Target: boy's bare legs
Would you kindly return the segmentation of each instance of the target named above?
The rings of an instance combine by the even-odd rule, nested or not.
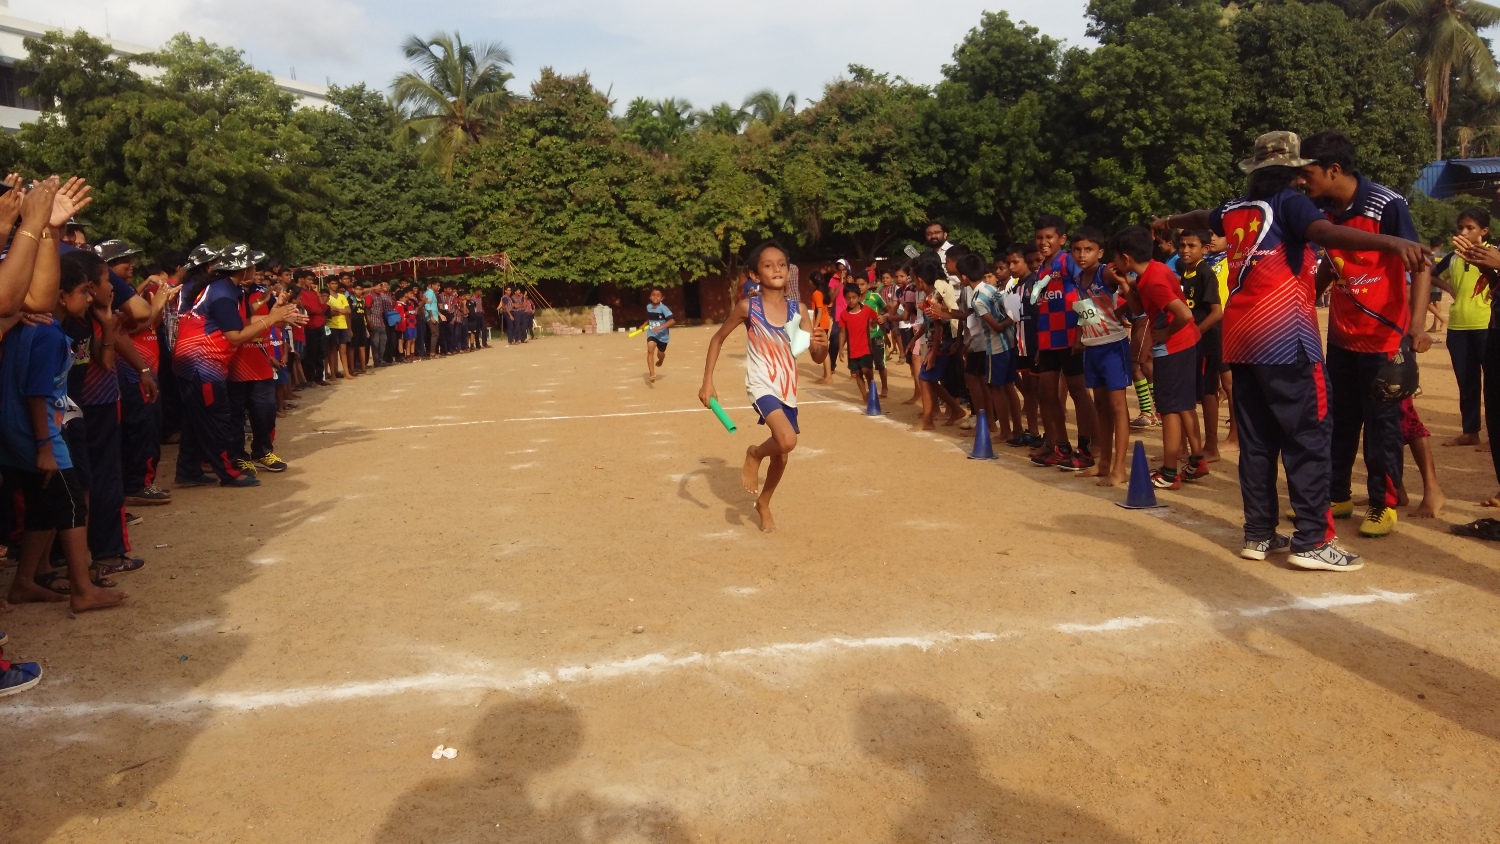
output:
[[[1005,406],[1007,410],[1010,428],[1012,432],[1008,439],[1018,436],[1023,432],[1022,411],[1022,397],[1016,381],[1001,388],[1005,395]]]
[[[982,411],[986,414],[987,425],[993,430],[995,422],[993,410],[990,408],[988,392],[983,379],[965,372],[965,381],[973,410],[976,416]],[[973,432],[977,431],[977,427],[965,433],[966,436],[972,436]]]
[[[1015,434],[1013,430],[1013,412],[1010,406],[1010,398],[1007,387],[998,387],[986,384],[985,388],[988,398],[991,415],[992,438],[997,438],[1003,441],[1011,439]]]
[[[41,562],[50,550],[56,531],[27,531],[22,534],[17,570],[6,600],[13,604],[64,601],[68,598],[36,584],[35,578]]]
[[[886,369],[884,365],[885,361],[880,361],[882,365],[876,368],[880,383],[880,397],[884,398],[888,397],[888,377]]]
[[[657,342],[648,339],[646,346],[646,360],[648,372],[648,383],[653,384],[656,382],[656,366],[658,362],[656,351]]]
[[[1096,458],[1096,468],[1100,486],[1114,486],[1125,483],[1127,475],[1126,463],[1130,439],[1130,432],[1126,391],[1095,388],[1095,405],[1099,418]]]
[[[920,423],[912,429],[925,431],[934,429],[933,421],[935,412],[935,398],[929,382],[918,379],[916,383],[922,409]]]
[[[1208,463],[1221,461],[1221,457],[1218,446],[1219,416],[1219,404],[1217,392],[1215,389],[1200,397],[1203,414],[1203,448],[1202,453]]]
[[[967,414],[956,398],[952,396],[940,382],[930,382],[929,386],[939,400],[948,407],[948,417],[945,421],[945,426],[951,426],[961,421]]]
[[[1183,415],[1179,413],[1161,413],[1163,440],[1163,467],[1175,472],[1179,469],[1181,462],[1181,454],[1184,432],[1184,424]]]
[[[1225,396],[1223,404],[1229,408],[1233,408],[1233,385],[1232,372],[1227,370],[1220,373],[1220,384]],[[1228,418],[1227,432],[1224,441],[1225,447],[1238,447],[1238,434],[1234,416],[1232,411],[1227,414]]]
[[[1035,434],[1039,432],[1038,376],[1029,370],[1020,375],[1020,385],[1018,389],[1022,397],[1022,412],[1025,418],[1025,431]]]
[[[1436,518],[1446,502],[1446,498],[1438,482],[1432,451],[1427,437],[1419,437],[1410,442],[1410,449],[1420,471],[1423,484],[1423,497],[1420,506],[1410,514],[1417,518]]]
[[[1040,403],[1042,434],[1044,443],[1032,456],[1037,456],[1060,444],[1067,436],[1065,410],[1061,405],[1062,376],[1060,372],[1043,372],[1038,375],[1038,396]]]
[[[127,593],[97,586],[91,580],[89,569],[91,558],[87,542],[86,528],[80,527],[58,532],[58,537],[67,562],[71,594],[69,598],[70,608],[75,613],[114,606],[127,598]]]
[[[1065,377],[1066,392],[1071,396],[1075,409],[1075,419],[1079,439],[1088,438],[1091,443],[1097,439],[1098,426],[1095,403],[1092,396],[1086,387],[1084,377],[1079,375]]]
[[[746,461],[742,478],[746,489],[757,496],[756,509],[761,521],[760,529],[764,532],[775,531],[775,523],[770,510],[771,498],[785,470],[789,453],[797,446],[797,436],[784,412],[776,410],[767,417],[766,424],[772,434],[765,442],[747,449]],[[771,460],[764,485],[758,483],[759,464],[766,459]]]

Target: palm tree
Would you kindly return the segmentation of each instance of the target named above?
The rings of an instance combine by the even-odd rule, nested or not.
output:
[[[764,89],[748,96],[743,103],[742,110],[750,115],[751,119],[769,127],[778,123],[783,119],[796,113],[796,105],[797,99],[795,93],[788,94],[784,99],[771,89]]]
[[[1443,160],[1443,133],[1450,102],[1450,87],[1454,75],[1466,76],[1469,84],[1487,84],[1496,77],[1496,60],[1479,31],[1500,22],[1500,7],[1476,0],[1383,0],[1371,10],[1371,16],[1388,22],[1392,29],[1392,39],[1401,39],[1415,56],[1421,84],[1435,132],[1435,159]]]
[[[694,116],[699,126],[710,131],[733,135],[740,133],[750,118],[744,109],[737,109],[726,102],[721,102],[706,112],[700,111]]]
[[[506,86],[515,77],[504,68],[513,64],[509,51],[499,43],[465,44],[459,34],[438,33],[425,40],[413,35],[402,44],[403,53],[417,70],[400,73],[393,82],[393,100],[403,119],[397,133],[406,141],[422,144],[424,155],[451,177],[455,157],[464,148],[477,142],[486,132],[493,130],[518,98]]]

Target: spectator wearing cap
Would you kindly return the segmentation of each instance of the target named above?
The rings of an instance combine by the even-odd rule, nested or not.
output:
[[[266,257],[241,243],[222,251],[213,277],[180,318],[178,343],[174,353],[174,370],[179,379],[184,407],[184,429],[177,466],[177,485],[208,485],[216,481],[223,486],[247,487],[259,485],[258,479],[241,471],[231,458],[232,440],[244,434],[232,428],[227,383],[229,361],[237,347],[265,333],[273,323],[285,321],[294,312],[291,303],[277,303],[268,314],[245,322],[240,311],[240,287],[235,278],[253,277],[255,265]],[[214,476],[205,475],[202,464],[206,460]]]
[[[180,391],[177,386],[172,366],[172,351],[176,343],[178,323],[183,301],[194,279],[200,279],[206,275],[206,267],[217,261],[218,251],[201,243],[179,261],[176,253],[168,253],[160,262],[167,273],[165,284],[177,291],[169,297],[157,334],[159,342],[158,382],[161,389],[158,400],[162,413],[162,443],[176,443],[180,437],[182,412]]]

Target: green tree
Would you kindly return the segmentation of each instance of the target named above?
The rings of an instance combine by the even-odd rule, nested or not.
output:
[[[750,117],[743,109],[737,109],[726,102],[720,102],[707,111],[699,111],[695,116],[696,123],[701,128],[709,131],[732,135],[737,135],[743,130]]]
[[[405,56],[417,69],[401,73],[393,82],[393,98],[403,117],[399,135],[406,141],[420,144],[428,160],[438,165],[446,174],[451,174],[456,155],[496,128],[504,114],[515,105],[515,96],[507,86],[514,76],[504,69],[512,64],[510,53],[500,44],[465,44],[459,34],[438,33],[426,40],[411,35],[401,47]]]
[[[796,114],[797,97],[795,93],[790,93],[783,98],[772,89],[766,88],[747,96],[742,106],[742,111],[749,115],[750,120],[758,122],[768,127],[777,127],[786,119]]]
[[[1089,7],[1090,33],[1102,42],[1091,54],[1073,50],[1065,61],[1062,76],[1066,95],[1061,112],[1072,119],[1065,127],[1076,140],[1075,152],[1086,217],[1106,227],[1137,223],[1166,208],[1213,207],[1232,193],[1228,178],[1233,158],[1229,137],[1233,117],[1226,93],[1233,72],[1234,46],[1222,22],[1221,8],[1211,0],[1093,0]]]
[[[849,67],[850,78],[829,83],[821,100],[787,120],[782,130],[785,153],[781,181],[787,216],[805,242],[818,242],[827,232],[847,237],[856,258],[867,262],[896,235],[922,222],[935,202],[920,187],[931,182],[936,166],[919,130],[930,93],[929,89],[855,65]]]
[[[1435,160],[1443,160],[1445,125],[1451,100],[1451,88],[1456,73],[1462,82],[1476,87],[1493,85],[1496,75],[1496,63],[1487,41],[1478,31],[1500,23],[1500,7],[1475,0],[1384,0],[1372,9],[1371,16],[1386,22],[1392,27],[1391,38],[1406,47],[1416,59],[1418,74],[1434,133]]]
[[[760,130],[741,135],[713,132],[696,132],[682,148],[677,163],[672,190],[681,213],[679,229],[684,239],[680,249],[730,278],[737,278],[746,248],[769,236],[781,221],[782,200],[777,183],[778,151],[768,131]]]
[[[956,48],[924,119],[923,136],[936,167],[934,192],[940,204],[934,210],[967,246],[987,248],[1030,235],[1030,221],[1042,213],[1059,213],[1075,219],[1081,214],[1071,174],[1062,169],[1048,116],[1057,108],[1058,72],[1061,55],[1059,43],[1030,26],[1014,24],[1004,12],[986,13]]]
[[[464,191],[464,216],[471,221],[470,244],[473,251],[506,251],[530,278],[589,284],[610,282],[633,287],[681,281],[684,270],[702,272],[702,260],[683,252],[684,235],[676,201],[663,187],[670,183],[670,163],[649,155],[625,140],[610,114],[609,102],[583,75],[566,78],[545,67],[526,101],[519,103],[507,120],[506,129],[487,138],[469,154],[461,158],[455,171]]]
[[[109,47],[84,33],[52,33],[27,41],[29,57],[22,67],[39,73],[28,93],[52,104],[37,121],[24,125],[16,137],[24,166],[34,172],[78,173],[94,184],[96,200],[89,213],[99,233],[123,238],[150,250],[187,246],[202,240],[243,240],[290,261],[307,256],[306,243],[327,225],[319,211],[331,197],[311,138],[293,121],[293,98],[279,90],[271,77],[246,65],[240,53],[179,34],[158,53],[137,57],[132,61],[159,69],[157,77],[145,80],[122,61],[109,60]]]
[[[670,98],[655,102],[638,97],[628,105],[623,121],[625,137],[646,149],[658,153],[666,153],[697,125],[697,115],[689,101]]]
[[[1304,136],[1325,129],[1340,129],[1353,139],[1359,152],[1361,170],[1376,180],[1405,191],[1426,161],[1428,146],[1421,99],[1412,84],[1412,58],[1399,45],[1387,41],[1383,28],[1374,21],[1352,20],[1330,4],[1289,2],[1282,4],[1259,4],[1237,14],[1229,27],[1236,46],[1239,69],[1225,93],[1233,105],[1232,134],[1236,154],[1248,153],[1256,136],[1271,130],[1292,130]]]
[[[331,87],[328,96],[331,108],[297,112],[297,122],[323,152],[323,172],[329,180],[332,199],[324,212],[328,226],[307,241],[306,248],[321,261],[351,264],[375,263],[417,256],[453,255],[465,247],[463,221],[459,213],[458,187],[433,167],[421,165],[418,150],[396,143],[391,134],[398,116],[386,96],[359,85],[348,88]]]

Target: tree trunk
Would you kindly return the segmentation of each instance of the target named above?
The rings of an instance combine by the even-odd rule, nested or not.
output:
[[[1445,64],[1439,85],[1439,89],[1432,102],[1432,115],[1435,126],[1435,161],[1443,161],[1444,126],[1449,105],[1451,66]]]

